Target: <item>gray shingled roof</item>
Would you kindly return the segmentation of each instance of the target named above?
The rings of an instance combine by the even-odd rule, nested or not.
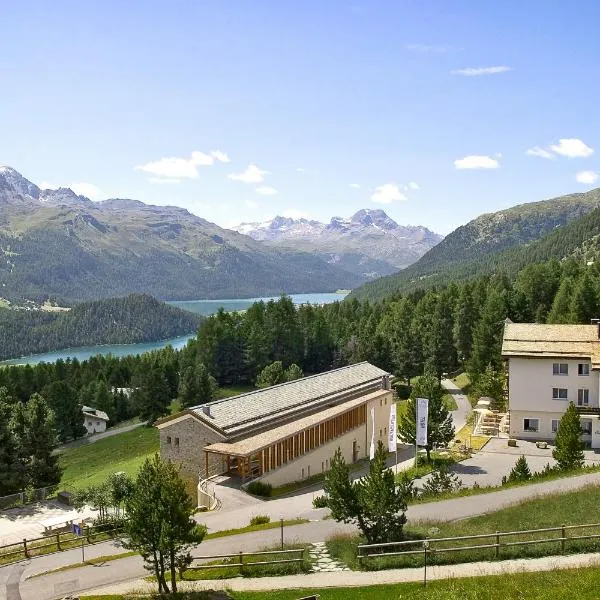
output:
[[[334,397],[357,388],[379,384],[387,372],[366,362],[363,362],[334,370],[233,397],[215,401],[190,409],[198,415],[228,433],[233,433],[247,425],[263,422],[272,417],[285,415],[321,404]]]

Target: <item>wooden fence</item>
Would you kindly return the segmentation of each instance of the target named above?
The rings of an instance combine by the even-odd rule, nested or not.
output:
[[[210,561],[218,559],[230,559],[230,562],[226,562],[215,564],[202,564],[190,566],[187,570],[196,570],[216,568],[238,568],[250,566],[301,563],[305,561],[304,554],[307,548],[299,548],[297,549],[249,552],[245,553],[241,551],[239,553],[207,556],[194,556],[193,561]],[[274,555],[282,555],[287,556],[298,555],[294,558],[287,558],[275,560],[244,561],[244,558],[251,557],[267,558]]]
[[[0,565],[8,564],[33,557],[80,547],[82,543],[85,545],[92,544],[97,541],[102,541],[115,538],[123,530],[118,527],[108,528],[101,526],[81,527],[82,535],[78,536],[70,531],[59,532],[49,535],[36,538],[24,539],[20,542],[0,546]]]
[[[500,559],[503,548],[553,543],[560,544],[560,552],[564,554],[567,550],[568,543],[578,540],[587,540],[600,539],[600,534],[595,533],[580,535],[568,535],[569,532],[578,532],[585,529],[600,528],[600,524],[563,525],[556,527],[504,532],[498,531],[490,533],[463,536],[439,538],[430,538],[375,544],[363,544],[358,546],[357,560],[359,564],[372,559],[391,557],[404,557],[422,555],[426,564],[428,558],[438,554],[483,550],[493,550],[495,559]],[[541,538],[511,541],[515,536],[536,536],[542,534]],[[475,541],[481,541],[486,542],[481,544],[471,543]],[[413,546],[418,549],[402,549]],[[467,544],[461,545],[465,540]],[[559,535],[549,536],[554,533]]]

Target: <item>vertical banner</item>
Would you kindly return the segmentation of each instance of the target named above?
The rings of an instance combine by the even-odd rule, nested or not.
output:
[[[388,432],[388,448],[389,452],[395,452],[397,448],[397,406],[395,402],[393,402],[390,407],[390,412]]]
[[[373,461],[375,454],[375,408],[373,405],[371,408],[372,436],[371,437],[369,456],[371,461],[372,459]]]
[[[427,432],[428,410],[428,399],[424,398],[416,398],[416,405],[417,409],[416,414],[416,446],[427,446]]]

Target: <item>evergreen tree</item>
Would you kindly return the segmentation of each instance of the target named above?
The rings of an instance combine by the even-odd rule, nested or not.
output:
[[[125,499],[126,510],[128,518],[125,524],[125,539],[124,546],[141,554],[147,569],[153,572],[157,580],[159,593],[177,593],[177,564],[187,554],[190,547],[201,542],[206,533],[206,528],[196,523],[193,517],[197,507],[186,491],[184,484],[172,462],[163,462],[156,454],[153,459],[146,459],[139,471],[132,489]],[[170,576],[170,589],[167,579],[167,572]]]
[[[432,321],[432,331],[429,340],[429,346],[426,351],[427,355],[425,359],[440,380],[443,373],[451,370],[456,364],[456,354],[453,342],[453,330],[454,326],[453,315],[453,308],[448,294],[442,293],[438,297]]]
[[[567,409],[560,420],[556,436],[555,445],[553,452],[553,458],[557,461],[557,465],[560,470],[569,470],[581,468],[584,463],[583,445],[581,441],[581,427],[580,418],[573,402],[570,402]]]
[[[76,392],[65,380],[58,380],[47,384],[42,390],[42,395],[54,413],[58,437],[61,442],[82,437],[86,432],[81,406],[78,401]]]
[[[171,401],[170,390],[166,380],[163,374],[159,368],[153,367],[141,376],[141,380],[138,387],[135,391],[135,404],[137,405],[140,418],[148,422],[148,426],[152,426],[155,420],[166,414]]]
[[[405,513],[407,506],[406,488],[396,486],[393,473],[386,465],[387,453],[381,441],[378,441],[374,459],[370,462],[369,473],[363,478],[353,482],[350,478],[350,472],[339,447],[331,460],[331,467],[325,478],[324,490],[327,496],[327,503],[333,519],[346,523],[353,523],[358,526],[368,543],[377,543],[402,540],[403,527],[406,522]]]
[[[473,341],[473,329],[476,322],[476,312],[472,292],[469,285],[465,285],[462,289],[459,297],[455,315],[455,320],[453,333],[454,341],[459,360],[464,364],[470,360]]]
[[[591,319],[598,317],[598,305],[594,285],[591,278],[586,271],[576,284],[574,289],[570,307],[570,323],[589,323]]]
[[[103,380],[99,380],[96,384],[92,408],[105,412],[110,419],[109,423],[112,425],[116,422],[115,413],[115,398],[108,384]]]
[[[47,404],[43,397],[34,393],[27,403],[26,416],[27,430],[26,434],[27,442],[27,453],[30,459],[28,467],[28,483],[35,488],[39,488],[58,484],[61,478],[62,471],[58,463],[58,456],[52,453],[57,444],[54,419],[54,414]]]
[[[11,413],[10,429],[15,447],[16,465],[15,469],[18,488],[19,491],[24,491],[28,484],[30,457],[30,446],[28,436],[28,428],[29,430],[27,415],[25,404],[19,401],[13,405]]]
[[[573,281],[569,276],[562,279],[562,280],[555,296],[549,314],[548,312],[547,322],[552,324],[569,323],[571,316],[571,300],[572,302],[574,288]]]
[[[17,491],[21,488],[19,480],[19,464],[16,440],[10,425],[12,417],[12,407],[0,398],[0,496],[7,495]]]
[[[399,412],[398,425],[398,432],[404,443],[414,444],[416,440],[416,398],[428,398],[428,403],[427,443],[426,448],[427,460],[430,460],[430,453],[434,446],[445,446],[453,439],[455,431],[451,416],[443,401],[444,391],[434,373],[428,372],[419,378],[413,387],[410,397],[406,404],[405,409]]]
[[[532,475],[526,459],[524,455],[521,455],[515,464],[508,477],[508,482],[526,481],[530,479]]]
[[[488,364],[485,370],[478,379],[475,388],[475,398],[487,397],[491,398],[495,401],[493,406],[498,410],[504,410],[506,402],[505,390],[506,376],[504,372],[494,370],[491,364]]]

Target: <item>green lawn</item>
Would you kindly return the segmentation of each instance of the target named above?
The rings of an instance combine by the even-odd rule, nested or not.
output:
[[[455,399],[453,395],[449,393],[445,393],[442,398],[442,399],[447,410],[452,411],[456,410],[458,407]]]
[[[143,426],[134,430],[108,437],[88,445],[76,448],[66,449],[60,456],[60,463],[64,470],[60,485],[70,489],[81,489],[91,485],[96,485],[104,482],[111,473],[122,471],[132,476],[136,474],[143,461],[148,457],[159,451],[159,436],[156,428]]]
[[[592,485],[571,492],[540,497],[485,515],[452,522],[408,523],[406,529],[407,539],[414,539],[450,537],[543,528],[559,527],[563,524],[568,525],[598,523],[597,508],[600,486]],[[542,556],[561,553],[560,542],[551,541],[546,543],[501,548],[499,559]],[[481,550],[467,550],[458,552],[437,554],[429,559],[435,564],[495,559],[495,548]],[[354,568],[358,568],[355,558],[358,539],[339,535],[328,542],[330,552]],[[423,563],[420,555],[371,559],[366,564],[366,568],[376,569],[398,567],[419,566]],[[600,550],[600,540],[573,540],[566,543],[566,553]],[[522,534],[501,541],[508,542],[560,537],[560,531],[540,534]],[[494,543],[493,537],[474,542],[471,540],[436,544],[436,547]],[[580,531],[570,531],[568,535],[600,534],[600,526]],[[418,549],[419,545],[407,549]]]
[[[321,600],[347,600],[351,599],[370,600],[570,600],[597,600],[600,587],[600,568],[583,568],[567,570],[556,570],[538,573],[523,573],[434,581],[430,581],[425,589],[421,583],[411,583],[362,587],[342,588],[303,589],[261,592],[230,592],[233,600],[292,600],[318,593]],[[123,596],[82,596],[82,600],[124,600]],[[206,600],[201,593],[177,595],[177,600]]]

